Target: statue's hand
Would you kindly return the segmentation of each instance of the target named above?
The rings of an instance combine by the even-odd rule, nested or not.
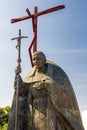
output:
[[[15,70],[15,74],[18,75],[20,72],[21,74],[21,67],[17,66]]]

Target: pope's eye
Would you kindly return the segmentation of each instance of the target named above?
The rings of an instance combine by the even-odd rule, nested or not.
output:
[[[35,58],[31,60],[36,61],[40,59],[38,58]]]

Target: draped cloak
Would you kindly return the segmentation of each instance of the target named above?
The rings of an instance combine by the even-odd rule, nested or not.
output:
[[[19,94],[19,98],[18,123],[18,130],[84,130],[82,123],[79,109],[76,97],[74,91],[70,82],[65,72],[57,65],[52,62],[47,62],[46,65],[47,65],[47,69],[46,72],[41,73],[37,76],[35,76],[36,69],[33,67],[30,72],[26,75],[23,81],[22,80],[20,76]],[[8,130],[14,130],[15,118],[15,109],[16,91],[14,94],[11,111],[8,123]]]

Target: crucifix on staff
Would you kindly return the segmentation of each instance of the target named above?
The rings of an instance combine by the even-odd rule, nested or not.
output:
[[[33,52],[37,51],[37,20],[38,16],[39,16],[53,12],[59,10],[63,9],[66,7],[64,5],[60,5],[55,7],[39,12],[38,13],[38,8],[36,7],[34,7],[34,14],[31,14],[31,13],[27,7],[26,11],[28,15],[28,16],[21,17],[19,18],[11,19],[11,23],[13,23],[25,20],[30,19],[32,19],[33,35],[33,39],[28,49],[31,63],[32,67],[33,65],[32,58],[32,54],[31,50],[33,49]]]
[[[40,12],[38,12],[38,8],[36,7],[34,7],[34,14],[31,14],[31,13],[27,7],[26,11],[28,15],[28,16],[21,17],[19,18],[11,19],[11,23],[13,23],[29,19],[32,19],[33,35],[33,38],[31,43],[28,49],[31,63],[31,64],[33,68],[32,53],[33,50],[33,53],[37,51],[37,20],[38,16],[44,15],[45,14],[50,13],[54,11],[60,10],[66,7],[63,5],[59,5],[61,6],[57,6]],[[21,68],[20,64],[21,60],[20,54],[21,48],[21,39],[24,38],[28,38],[25,36],[21,36],[21,30],[19,30],[19,36],[11,39],[13,40],[17,40],[18,43],[16,47],[18,51],[18,61],[17,59],[18,64],[17,68],[20,68],[18,69],[17,70],[15,78],[15,82],[17,82],[16,93],[16,101],[15,106],[16,104],[15,117],[15,130],[18,130],[19,126],[19,122],[18,120],[19,116],[18,112],[19,108],[19,88],[20,84],[19,86],[20,82],[19,84],[20,80],[19,80],[20,78]]]
[[[67,75],[60,66],[53,62],[48,60],[43,52],[37,50],[37,20],[38,16],[42,15],[65,8],[65,6],[64,5],[60,5],[43,11],[39,13],[37,7],[34,8],[34,14],[30,14],[32,13],[27,9],[26,9],[28,16],[20,17],[22,18],[12,19],[11,22],[13,23],[31,18],[32,19],[33,33],[33,38],[31,43],[28,49],[32,66],[32,67],[23,80],[20,74],[21,72],[21,68],[20,64],[21,60],[20,54],[21,48],[21,39],[24,38],[28,38],[25,36],[21,36],[21,30],[19,30],[19,36],[11,39],[13,40],[17,40],[18,43],[16,47],[18,51],[18,58],[17,63],[18,61],[18,65],[16,68],[15,75],[16,75],[14,87],[15,88],[13,100],[12,104],[10,118],[9,116],[8,129],[6,130],[60,130],[58,129],[65,130],[84,130],[82,123],[79,109],[76,97],[70,81]]]

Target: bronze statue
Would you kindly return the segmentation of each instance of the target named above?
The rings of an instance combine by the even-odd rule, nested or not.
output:
[[[33,54],[33,58],[32,56],[34,66],[29,73],[25,76],[24,80],[20,79],[22,78],[20,76],[19,95],[19,100],[18,123],[18,130],[84,130],[82,123],[79,109],[77,101],[71,84],[66,74],[65,73],[59,66],[52,62],[46,60],[46,57],[43,52],[38,51]],[[15,98],[16,92],[14,95],[11,112],[8,124],[8,130],[15,130],[14,121],[15,123]],[[16,72],[17,74],[19,70],[20,72],[20,68],[18,68],[17,67]]]

